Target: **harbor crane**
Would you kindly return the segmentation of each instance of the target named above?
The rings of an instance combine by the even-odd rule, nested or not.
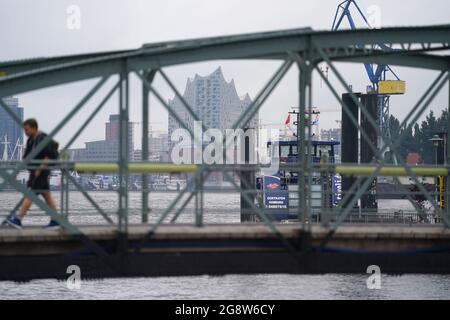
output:
[[[377,95],[377,117],[376,121],[382,135],[378,137],[378,148],[382,148],[385,141],[391,141],[391,135],[389,123],[390,113],[390,95],[400,95],[405,93],[405,82],[400,79],[390,66],[386,65],[375,65],[366,63],[364,66],[368,77],[371,84],[368,88],[368,93],[373,93]],[[356,24],[351,11],[356,10],[368,29],[373,29],[367,18],[355,0],[345,0],[338,5],[335,15],[332,27],[332,31],[337,31],[342,27],[344,19],[347,19],[351,29],[356,30]],[[375,45],[375,48],[386,52],[396,50],[385,44],[380,43]],[[397,158],[393,157],[394,164],[397,164]],[[393,75],[393,80],[388,80],[388,75],[392,78]],[[386,153],[391,153],[388,147]]]

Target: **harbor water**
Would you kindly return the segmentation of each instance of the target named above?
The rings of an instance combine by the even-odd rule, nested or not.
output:
[[[291,275],[241,275],[178,277],[109,279],[82,281],[80,289],[70,290],[65,281],[47,280],[34,280],[26,283],[0,282],[0,299],[24,300],[29,299],[263,299],[419,299],[450,299],[450,275],[390,275],[381,273],[381,285],[379,289],[370,289],[367,285],[368,274],[362,269],[361,274]],[[239,223],[239,193],[206,193],[205,200],[204,223]],[[81,193],[71,192],[69,209],[71,222],[82,225],[103,223],[102,219],[84,198]],[[151,192],[150,197],[150,221],[154,221],[175,197],[177,193],[161,192]],[[113,216],[117,206],[117,194],[113,192],[92,192],[91,194],[103,209]],[[0,214],[4,217],[20,198],[20,194],[13,192],[1,192],[0,197]],[[141,202],[139,193],[130,193],[130,223],[139,223]],[[24,222],[25,226],[42,225],[49,220],[34,206],[29,215]],[[410,210],[408,201],[389,200],[380,204],[381,207],[395,207],[405,210]],[[190,204],[178,220],[184,223],[192,223],[194,219],[194,207]],[[55,197],[59,204],[59,192],[54,192]]]

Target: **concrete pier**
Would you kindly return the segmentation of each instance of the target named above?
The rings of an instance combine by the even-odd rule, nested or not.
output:
[[[255,224],[209,225],[199,228],[191,225],[162,225],[150,238],[143,242],[150,225],[129,226],[126,251],[118,252],[120,235],[116,227],[100,226],[90,226],[80,227],[81,232],[107,253],[103,257],[93,252],[79,237],[67,235],[61,231],[30,228],[21,231],[1,228],[0,233],[0,280],[25,280],[37,278],[67,278],[66,270],[69,265],[77,265],[81,268],[83,277],[88,278],[147,276],[174,276],[208,274],[214,275],[240,273],[365,273],[368,265],[379,265],[383,273],[450,273],[450,231],[442,226],[346,225],[340,227],[324,248],[319,247],[330,230],[314,225],[310,234],[305,234],[298,224],[284,224],[276,225],[279,235],[274,234],[267,226]],[[290,251],[280,239],[281,235],[290,246]],[[301,249],[303,241],[308,241],[306,251]]]

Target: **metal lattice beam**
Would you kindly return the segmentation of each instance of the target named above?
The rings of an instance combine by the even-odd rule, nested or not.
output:
[[[300,52],[305,52],[309,50],[311,41],[319,48],[330,51],[347,50],[348,59],[355,55],[354,62],[367,62],[367,58],[358,60],[359,52],[358,48],[362,45],[373,45],[381,42],[398,45],[404,48],[390,54],[394,56],[401,55],[418,47],[424,51],[448,48],[450,41],[450,25],[439,26],[408,28],[392,28],[376,30],[365,30],[330,32],[315,32],[310,29],[298,29],[245,35],[211,38],[162,43],[144,46],[139,49],[124,52],[74,56],[65,58],[59,57],[39,60],[34,63],[30,62],[0,63],[0,73],[7,75],[0,79],[0,96],[2,97],[60,84],[120,73],[122,66],[122,60],[126,59],[130,69],[140,70],[157,69],[162,67],[204,61],[230,59],[273,59],[275,55],[285,59],[287,51]],[[415,57],[406,56],[394,62],[398,65],[425,67],[430,64],[420,65]]]

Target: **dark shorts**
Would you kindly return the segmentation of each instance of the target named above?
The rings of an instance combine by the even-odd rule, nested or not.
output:
[[[49,170],[42,170],[39,176],[35,178],[35,171],[31,171],[27,185],[35,194],[41,194],[45,192],[49,192],[50,190],[50,186],[49,182],[50,172]]]

